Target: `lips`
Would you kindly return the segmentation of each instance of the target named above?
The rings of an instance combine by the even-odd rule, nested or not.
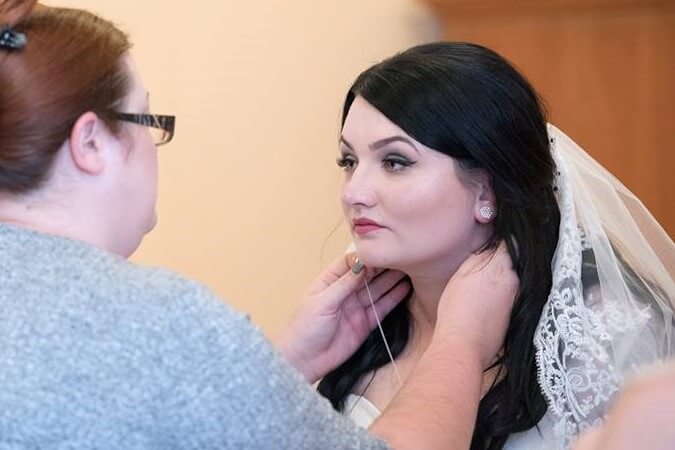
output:
[[[360,235],[364,235],[384,228],[384,227],[375,221],[365,218],[360,218],[352,220],[352,227],[354,232]]]

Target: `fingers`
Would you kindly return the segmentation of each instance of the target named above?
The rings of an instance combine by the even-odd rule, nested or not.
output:
[[[514,265],[505,242],[502,240],[497,248],[470,255],[461,265],[457,272],[458,275],[465,275],[486,269],[490,272],[498,275],[508,271],[513,271]]]
[[[325,302],[325,307],[335,309],[340,307],[347,298],[354,296],[364,305],[369,304],[366,293],[359,294],[365,287],[364,278],[372,274],[377,280],[377,276],[382,270],[369,268],[356,274],[349,269],[350,265],[355,259],[355,255],[351,254],[337,259],[324,273],[320,282],[314,289],[314,294],[321,294]],[[389,276],[383,281],[379,281],[376,285],[376,295],[375,299],[380,296],[396,284]]]
[[[603,436],[603,431],[604,431],[602,427],[597,427],[587,431],[581,435],[579,439],[574,442],[573,450],[598,450],[602,448]]]
[[[402,272],[390,270],[378,272],[374,277],[375,278],[365,277],[368,282],[368,288],[367,290],[364,284],[358,294],[358,300],[365,306],[370,304],[370,297],[368,294],[368,289],[369,289],[373,302],[377,303],[383,295],[389,291],[401,281],[406,276]]]
[[[351,268],[354,264],[356,257],[355,253],[347,253],[333,260],[330,264],[310,286],[308,292],[309,295],[317,294],[323,291],[329,287],[334,283],[347,274],[351,272]],[[360,279],[361,276],[357,276],[356,274],[352,274],[355,278]]]
[[[519,279],[514,265],[506,244],[502,241],[489,262],[486,267],[488,271],[488,280],[492,285],[500,286],[504,289],[510,289],[515,294],[519,285]]]
[[[349,272],[356,264],[357,257],[355,252],[344,254],[332,261],[330,265],[325,269],[322,278],[328,286]],[[364,271],[359,271],[353,274],[356,275],[364,272],[370,279],[382,271],[375,268],[366,267]]]
[[[375,303],[384,294],[399,282],[404,275],[398,272],[391,272],[380,269],[367,267],[357,273],[351,270],[355,265],[356,253],[347,253],[335,259],[310,287],[307,293],[310,296],[321,295],[324,300],[324,306],[328,308],[338,308],[350,296],[354,295],[364,306],[369,304],[369,299],[365,287],[364,279],[372,280],[369,284]],[[383,272],[387,274],[384,278],[380,276]]]
[[[395,285],[392,289],[378,299],[378,300],[375,304],[375,309],[371,308],[367,309],[368,322],[371,330],[377,325],[377,319],[382,320],[407,296],[411,289],[410,283],[406,280],[404,280]]]

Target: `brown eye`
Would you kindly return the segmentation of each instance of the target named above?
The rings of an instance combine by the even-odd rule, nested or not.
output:
[[[411,161],[404,157],[398,156],[387,156],[383,161],[383,165],[384,169],[390,172],[399,172],[403,170],[407,167],[411,166],[415,163]]]
[[[343,156],[339,158],[336,160],[336,164],[344,170],[346,171],[350,171],[351,170],[355,167],[356,163],[356,159],[353,157],[349,155],[343,155]]]

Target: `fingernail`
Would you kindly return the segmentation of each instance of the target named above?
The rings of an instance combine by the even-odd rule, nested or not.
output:
[[[362,262],[357,258],[355,261],[355,263],[351,270],[353,274],[358,274],[363,270],[364,266]]]

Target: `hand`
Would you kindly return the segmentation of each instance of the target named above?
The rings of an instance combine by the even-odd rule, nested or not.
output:
[[[460,267],[450,280],[443,293],[439,302],[436,329],[433,337],[457,339],[474,351],[483,368],[487,368],[502,348],[509,322],[514,301],[519,288],[519,280],[513,268],[512,260],[503,241],[494,252],[484,252],[470,256]]]
[[[658,363],[652,368],[641,367],[639,374],[632,379],[621,391],[606,416],[604,424],[586,431],[581,436],[572,446],[573,450],[626,450],[640,448],[652,450],[672,450],[675,446],[675,431],[671,425],[675,412],[675,362],[671,361],[664,364]]]
[[[375,313],[372,308],[364,278],[368,277],[368,283],[378,317],[382,320],[409,292],[410,284],[404,280],[404,274],[396,271],[380,271],[368,268],[355,275],[351,270],[356,255],[350,253],[335,260],[309,288],[304,302],[297,312],[277,345],[282,354],[312,383],[316,381],[348,359],[358,348],[377,324]]]

